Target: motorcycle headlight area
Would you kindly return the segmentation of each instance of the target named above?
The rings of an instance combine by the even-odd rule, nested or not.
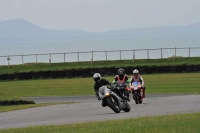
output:
[[[107,92],[106,95],[107,96],[109,96],[111,94]]]

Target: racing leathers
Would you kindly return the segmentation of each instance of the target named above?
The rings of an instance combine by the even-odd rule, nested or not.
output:
[[[99,91],[100,91],[109,85],[111,86],[110,82],[108,80],[104,79],[100,79],[97,83],[96,81],[94,85],[94,91],[97,93],[95,94],[99,101],[100,100],[101,100],[99,96]],[[106,105],[106,103],[103,99],[102,101],[102,106],[105,107]]]
[[[139,82],[141,86],[141,89],[143,89],[143,98],[145,98],[145,90],[146,88],[144,86],[144,81],[142,77],[143,76],[138,75],[136,78],[136,76],[132,76],[130,80],[130,86],[131,86],[133,82]]]
[[[128,81],[128,77],[125,73],[124,75],[116,75],[114,79],[115,83],[118,81],[119,83],[123,84],[123,85],[125,89],[126,94],[125,92],[126,96],[127,95],[126,97],[120,96],[122,99],[127,99],[125,100],[130,101],[129,96],[129,92],[130,91],[126,90],[127,87],[126,82]]]

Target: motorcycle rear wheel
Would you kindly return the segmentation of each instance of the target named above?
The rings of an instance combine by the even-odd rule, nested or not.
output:
[[[139,104],[142,104],[143,99],[142,96],[139,96]]]

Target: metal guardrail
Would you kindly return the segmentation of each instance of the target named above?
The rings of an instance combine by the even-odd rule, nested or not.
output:
[[[94,51],[78,52],[56,53],[36,54],[14,55],[8,55],[0,56],[0,65],[6,65],[6,64],[10,65],[12,60],[12,64],[16,64],[33,63],[45,62],[46,63],[67,62],[72,62],[89,61],[93,62],[94,61],[105,60],[103,61],[112,60],[116,60],[133,59],[133,63],[135,59],[145,59],[160,58],[175,57],[179,56],[188,57],[193,57],[200,56],[200,47],[194,47],[178,48],[174,47],[176,48],[162,48],[146,49],[142,49],[124,50],[120,50],[100,51]],[[32,59],[25,62],[25,60],[24,59],[29,57],[33,58]],[[52,57],[60,55],[56,59],[52,60]],[[46,56],[46,57],[40,60],[41,56]],[[178,55],[177,52],[183,50]],[[195,53],[197,54],[192,55],[190,54]],[[81,58],[81,57],[85,57],[86,58],[82,59]],[[149,53],[153,51],[155,53]],[[123,57],[127,55],[127,58]],[[112,57],[109,60],[108,57]],[[108,55],[108,54],[113,54],[109,56]],[[165,51],[167,54],[165,56]],[[168,50],[171,50],[167,52],[166,51]],[[156,55],[155,51],[157,51]]]

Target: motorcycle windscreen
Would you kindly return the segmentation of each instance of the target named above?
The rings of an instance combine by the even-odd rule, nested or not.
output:
[[[133,82],[134,90],[137,90],[138,88],[138,84],[140,83],[136,82]]]
[[[133,82],[133,86],[138,86],[139,83],[137,82]]]

